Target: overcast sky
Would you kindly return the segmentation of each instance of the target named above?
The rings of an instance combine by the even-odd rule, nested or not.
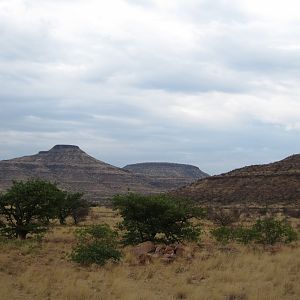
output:
[[[145,161],[166,161],[194,164],[210,174],[216,174],[246,165],[271,162],[300,151],[300,1],[293,0],[108,0],[0,0],[0,160],[31,154],[51,148],[54,144],[75,144],[96,158],[118,166]]]

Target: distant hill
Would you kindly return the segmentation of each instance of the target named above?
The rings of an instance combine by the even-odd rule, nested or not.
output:
[[[156,188],[141,178],[125,170],[113,166],[96,159],[88,155],[77,146],[69,145],[57,145],[48,151],[42,151],[35,155],[21,157],[9,160],[0,161],[0,189],[4,190],[11,186],[13,180],[26,180],[30,178],[38,178],[58,183],[59,186],[70,191],[84,192],[88,200],[95,201],[99,201],[104,202],[112,196],[118,193],[125,193],[129,190],[142,193],[159,192],[160,190]]]
[[[41,151],[37,154],[13,159],[0,161],[0,192],[9,188],[12,184],[12,180],[26,180],[36,178],[58,183],[61,188],[74,192],[84,192],[87,199],[91,201],[98,201],[105,203],[115,194],[127,193],[129,191],[147,194],[169,191],[170,185],[167,181],[158,183],[156,179],[124,169],[116,167],[94,158],[82,151],[78,146],[70,145],[57,145],[48,151]],[[187,182],[181,182],[185,178],[179,179],[176,177],[175,181],[178,182],[178,187]],[[170,173],[170,178],[172,181],[172,174]]]
[[[291,204],[300,203],[300,155],[298,154],[286,158],[280,161],[268,164],[248,166],[243,168],[237,169],[227,173],[202,179],[175,191],[174,195],[187,197],[195,200],[200,203],[213,204],[239,204],[243,203],[250,204]]]
[[[128,165],[123,168],[129,171],[134,174],[142,176],[151,180],[151,184],[157,187],[167,189],[174,189],[185,185],[195,181],[201,178],[206,178],[204,177],[210,176],[199,169],[199,168],[191,165],[183,164],[160,162],[149,162],[145,163],[140,163]]]

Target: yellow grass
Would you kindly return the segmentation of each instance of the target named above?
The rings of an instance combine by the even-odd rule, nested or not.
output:
[[[108,264],[103,267],[82,267],[70,261],[68,257],[73,246],[76,242],[73,235],[74,227],[70,226],[57,226],[45,236],[41,245],[33,241],[17,242],[0,242],[0,300],[23,299],[61,299],[65,300],[100,299],[134,299],[138,300],[157,299],[194,299],[200,300],[225,299],[232,300],[259,299],[263,300],[300,299],[300,243],[273,248],[268,251],[258,247],[254,249],[246,246],[232,245],[222,247],[206,237],[195,253],[195,258],[188,260],[178,257],[174,263],[165,266],[158,258],[151,265],[141,266],[137,265],[129,247],[125,249],[125,258],[118,264]],[[86,223],[95,223],[104,222],[114,225],[119,221],[115,213],[106,208],[93,209],[91,217]]]

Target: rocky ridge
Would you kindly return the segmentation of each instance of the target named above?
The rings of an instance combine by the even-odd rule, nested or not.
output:
[[[145,163],[140,163],[128,165],[123,168],[137,175],[147,178],[154,186],[159,187],[164,187],[168,189],[175,189],[181,186],[183,186],[202,178],[210,176],[199,169],[199,168],[191,165],[174,163],[160,162],[149,162]]]
[[[264,205],[269,204],[294,204],[300,202],[300,153],[286,158],[280,161],[268,164],[248,166],[243,168],[237,169],[227,173],[202,179],[175,191],[174,195],[187,197],[203,204],[245,204],[249,205],[254,204]]]

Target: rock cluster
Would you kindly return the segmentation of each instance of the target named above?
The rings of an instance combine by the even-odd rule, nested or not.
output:
[[[155,259],[160,259],[161,262],[168,264],[174,261],[177,257],[181,257],[189,260],[194,257],[194,249],[191,248],[180,243],[170,244],[171,245],[159,244],[155,245],[152,241],[146,241],[134,247],[132,251],[139,265],[144,265],[149,264]]]

